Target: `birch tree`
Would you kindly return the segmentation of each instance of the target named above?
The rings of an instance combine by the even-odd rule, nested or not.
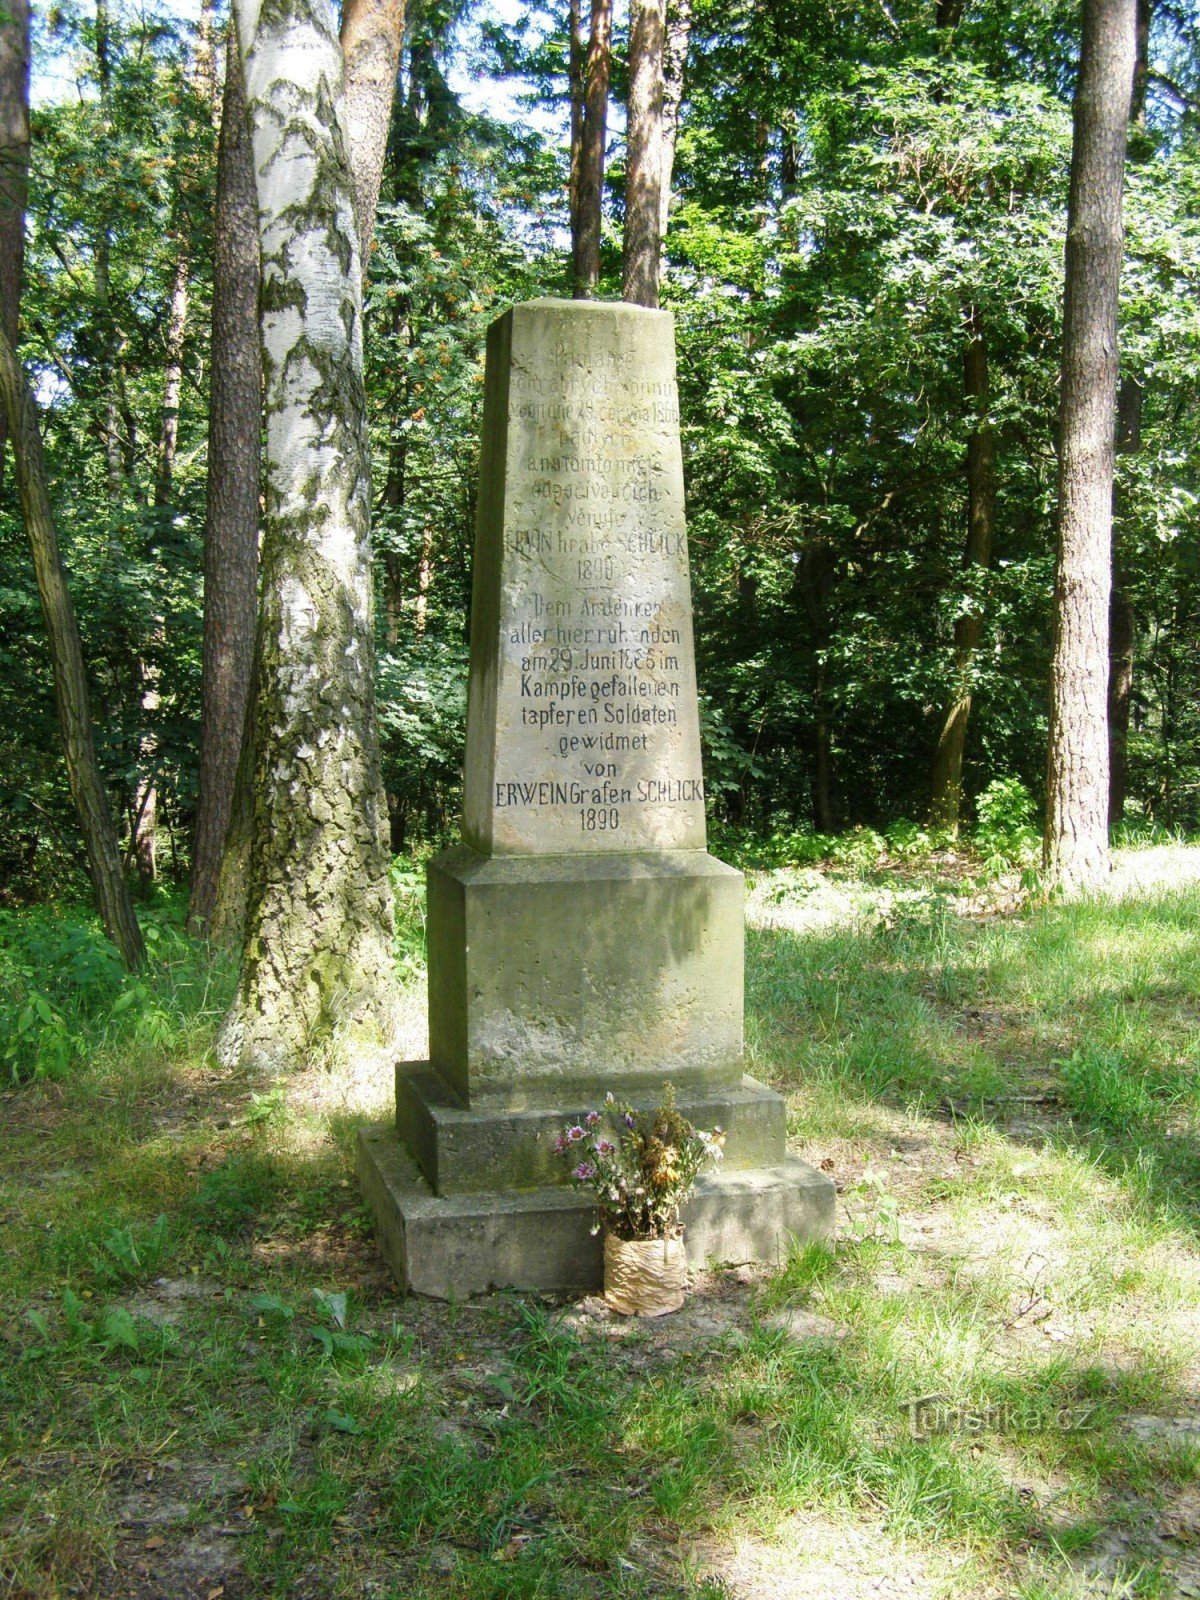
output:
[[[362,367],[362,287],[358,233],[343,117],[343,58],[330,0],[288,0],[278,7],[238,0],[235,15],[242,55],[256,175],[262,269],[262,339],[267,452],[255,739],[255,785],[246,934],[237,996],[222,1030],[218,1049],[224,1062],[288,1068],[323,1053],[348,1033],[385,1042],[393,1030],[392,909],[375,713],[367,439]]]

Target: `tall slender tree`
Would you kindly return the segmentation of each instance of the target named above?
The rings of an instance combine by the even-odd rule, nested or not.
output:
[[[667,0],[663,62],[663,120],[659,185],[660,193],[660,241],[666,238],[671,200],[671,192],[680,115],[682,106],[692,19],[691,0]]]
[[[134,970],[144,964],[145,948],[124,877],[116,831],[95,752],[88,688],[78,628],[60,552],[50,499],[35,400],[8,338],[0,330],[0,395],[9,423],[19,495],[47,631],[59,721],[70,786],[81,827],[91,880],[101,918],[127,966]]]
[[[345,115],[360,237],[360,254],[365,275],[375,222],[405,26],[405,0],[344,0],[340,38],[345,59]]]
[[[973,306],[966,315],[967,341],[964,350],[964,391],[973,416],[966,451],[967,531],[962,567],[973,590],[990,563],[995,519],[996,483],[995,437],[988,411],[990,385],[985,334],[980,313]],[[942,722],[934,758],[931,786],[930,822],[958,832],[962,798],[962,775],[972,697],[972,679],[975,656],[981,637],[983,620],[978,593],[968,592],[965,604],[955,620],[951,693]]]
[[[30,18],[28,0],[0,0],[0,328],[15,351],[18,341],[19,307],[24,255],[24,235],[30,147],[29,108]],[[2,474],[6,423],[5,413],[0,408],[0,470]]]
[[[1136,635],[1136,617],[1120,551],[1120,496],[1114,490],[1114,514],[1117,523],[1113,553],[1113,584],[1110,608],[1110,659],[1108,708],[1110,772],[1109,825],[1115,826],[1124,816],[1127,784],[1129,723],[1132,697]],[[1152,0],[1137,0],[1136,53],[1130,109],[1129,160],[1144,159],[1146,98],[1149,70],[1149,44],[1153,15]],[[1124,456],[1136,456],[1141,450],[1144,374],[1130,369],[1120,377],[1117,406],[1117,451]]]
[[[611,63],[612,0],[591,0],[590,26],[585,75],[582,125],[580,133],[578,172],[575,187],[575,230],[572,242],[574,297],[592,298],[599,281],[608,103]]]
[[[623,299],[648,307],[658,306],[662,231],[661,193],[664,150],[664,92],[665,0],[632,0],[628,58],[629,81],[623,271]]]
[[[218,152],[204,568],[204,627],[198,800],[193,845],[189,922],[196,932],[208,931],[220,942],[236,943],[243,927],[250,835],[248,803],[230,855],[221,915],[214,924],[222,862],[230,832],[235,787],[251,691],[257,604],[258,544],[261,453],[262,371],[258,316],[260,267],[256,185],[236,31],[230,26]],[[252,758],[243,782],[248,802],[252,791]]]
[[[386,1041],[394,1027],[393,916],[375,711],[369,480],[362,346],[362,282],[354,195],[343,116],[343,59],[330,0],[292,0],[282,8],[235,0],[253,142],[263,279],[262,314],[267,460],[255,734],[254,812],[247,923],[237,997],[222,1029],[218,1050],[225,1061],[288,1068],[325,1052],[348,1033]]]
[[[1098,887],[1108,870],[1109,760],[1107,710],[1114,432],[1118,363],[1117,311],[1123,244],[1122,206],[1127,132],[1135,60],[1136,0],[1084,0],[1081,56],[1075,103],[1065,265],[1064,317],[1059,432],[1058,527],[1044,859],[1051,880],[1072,893]]]

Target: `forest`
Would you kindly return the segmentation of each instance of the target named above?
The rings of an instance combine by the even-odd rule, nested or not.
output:
[[[1063,261],[1078,20],[1075,5],[709,5],[697,0],[669,21],[668,117],[675,120],[660,302],[676,315],[707,788],[715,823],[755,841],[833,835],[857,828],[951,828],[996,810],[1030,821],[1044,800],[1051,646]],[[223,23],[107,8],[56,6],[34,18],[33,115],[19,345],[37,395],[49,481],[88,673],[100,768],[127,867],[149,882],[187,882],[205,757],[201,738],[205,528],[239,457],[209,434],[214,265],[237,231],[216,232]],[[379,732],[392,853],[445,840],[457,822],[484,331],[503,306],[539,293],[570,294],[571,19],[535,7],[499,16],[416,5],[406,15],[365,290]],[[1186,7],[1144,0],[1126,177],[1109,707],[1112,825],[1190,831],[1198,818],[1196,412],[1198,256],[1195,15]],[[0,895],[11,905],[77,891],[84,855],[63,764],[45,630],[11,469],[2,487]],[[620,296],[629,50],[620,24],[611,51],[611,106],[598,216],[597,295]]]
[[[0,1595],[45,1600],[1145,1600],[1200,1595],[1200,124],[1200,11],[1195,0],[333,0],[329,0],[0,0]],[[476,529],[489,530],[485,344],[497,318],[542,296],[508,323],[641,327],[663,362],[673,317],[687,533],[673,532],[671,583],[692,590],[702,765],[661,774],[687,830],[611,849],[475,850],[467,710]],[[674,1272],[664,1316],[595,1293],[614,1240]],[[654,445],[679,504],[673,387],[658,367],[652,385],[671,420]]]

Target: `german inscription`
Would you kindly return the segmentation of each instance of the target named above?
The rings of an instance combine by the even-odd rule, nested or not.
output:
[[[507,356],[507,385],[488,370],[488,401],[503,412],[485,424],[485,447],[504,450],[503,516],[490,518],[481,506],[479,539],[500,540],[490,564],[499,604],[480,594],[478,574],[490,565],[477,549],[475,620],[496,631],[490,650],[473,637],[467,825],[493,853],[560,853],[705,847],[705,835],[672,320],[667,314],[593,303],[540,301],[513,311],[510,343],[493,342],[488,354]],[[476,690],[475,675],[489,666],[494,659],[494,707]],[[494,738],[481,738],[477,719],[490,713]]]

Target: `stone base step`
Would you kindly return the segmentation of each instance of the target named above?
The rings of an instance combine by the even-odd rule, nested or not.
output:
[[[403,1062],[396,1069],[396,1127],[434,1191],[439,1195],[507,1189],[528,1190],[567,1184],[568,1164],[552,1150],[554,1138],[564,1127],[581,1120],[588,1108],[604,1112],[604,1097],[518,1108],[462,1105],[428,1062]],[[746,1075],[739,1084],[683,1088],[677,1094],[678,1109],[698,1129],[722,1127],[726,1135],[724,1170],[773,1166],[786,1158],[786,1109],[782,1097]],[[661,1098],[661,1086],[655,1094],[631,1097],[636,1109],[648,1109]]]
[[[357,1164],[363,1194],[372,1213],[381,1249],[400,1285],[413,1292],[450,1300],[507,1287],[546,1292],[587,1292],[602,1286],[602,1241],[593,1233],[595,1206],[575,1189],[547,1188],[532,1191],[435,1196],[393,1128],[378,1125],[359,1130]],[[794,1246],[833,1235],[835,1195],[833,1181],[794,1157],[770,1167],[718,1173],[701,1178],[683,1216],[689,1259],[697,1267],[711,1263],[783,1262]]]

